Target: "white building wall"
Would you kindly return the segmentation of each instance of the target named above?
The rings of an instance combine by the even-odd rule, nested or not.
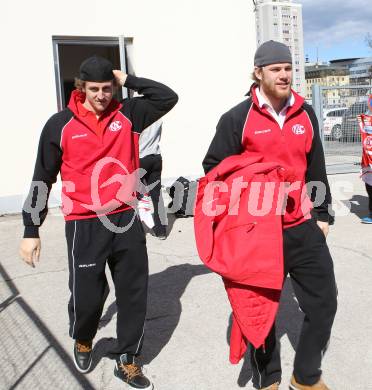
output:
[[[292,3],[291,0],[285,1],[257,0],[256,17],[257,46],[268,40],[274,40],[282,42],[289,46],[291,50],[293,59],[293,88],[303,96],[307,95],[306,94],[305,65],[303,35],[302,8],[301,4]]]
[[[173,88],[180,95],[179,103],[164,119],[162,146],[164,165],[163,177],[167,178],[189,175],[198,175],[202,173],[201,163],[215,131],[215,127],[220,115],[244,98],[244,94],[249,88],[255,48],[254,14],[251,3],[245,0],[235,0],[234,5],[222,0],[206,1],[192,0],[186,1],[162,0],[156,1],[110,0],[105,2],[94,0],[34,1],[14,1],[1,4],[2,21],[0,27],[2,58],[0,65],[2,93],[0,98],[3,115],[0,126],[2,137],[0,159],[1,168],[0,213],[20,210],[23,196],[28,192],[40,132],[45,122],[57,109],[52,43],[52,35],[99,36],[121,36],[134,37],[133,48],[136,74],[163,82]]]

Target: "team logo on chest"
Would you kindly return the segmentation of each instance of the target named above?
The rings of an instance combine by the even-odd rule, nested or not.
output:
[[[292,132],[296,135],[300,135],[305,134],[305,127],[303,125],[297,124],[292,127]]]
[[[364,145],[367,150],[368,150],[370,154],[372,150],[372,136],[367,136],[364,141]]]
[[[110,130],[114,132],[120,131],[122,127],[122,122],[120,121],[114,121],[110,124],[109,129]]]

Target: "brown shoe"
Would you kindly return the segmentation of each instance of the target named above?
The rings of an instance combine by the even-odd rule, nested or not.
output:
[[[263,388],[260,389],[263,390],[279,390],[279,382],[277,382],[267,387]]]
[[[289,386],[291,390],[330,390],[321,379],[315,384],[310,386],[297,383],[297,382],[294,376],[292,375],[290,383],[290,386]]]

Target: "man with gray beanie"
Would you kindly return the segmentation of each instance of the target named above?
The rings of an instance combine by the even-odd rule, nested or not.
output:
[[[72,92],[68,107],[53,115],[47,122],[41,134],[31,189],[23,209],[24,235],[20,248],[20,255],[26,263],[33,267],[39,259],[41,247],[39,230],[48,212],[47,202],[52,185],[60,172],[62,181],[62,209],[66,223],[65,228],[68,253],[70,301],[67,307],[70,321],[69,334],[74,340],[73,356],[76,367],[82,373],[90,372],[92,361],[92,344],[97,331],[104,304],[108,294],[108,284],[105,273],[106,263],[109,267],[115,288],[117,315],[117,344],[111,352],[116,361],[114,375],[132,388],[146,390],[154,388],[151,382],[144,374],[136,359],[140,355],[144,334],[147,299],[148,263],[145,234],[136,212],[136,197],[139,187],[139,153],[138,146],[140,133],[172,109],[178,99],[176,93],[163,84],[148,79],[132,76],[115,69],[109,60],[94,55],[81,63],[79,76],[75,81],[76,89]],[[119,102],[113,98],[116,88],[123,86],[138,92],[141,96]]]
[[[204,171],[208,172],[226,158],[243,152],[262,155],[262,162],[276,162],[283,168],[292,171],[295,185],[290,190],[282,218],[283,231],[284,279],[289,275],[300,309],[305,315],[295,357],[293,373],[290,382],[290,388],[294,390],[328,390],[322,379],[321,362],[328,345],[337,306],[337,292],[332,260],[326,242],[329,226],[334,221],[329,213],[331,202],[331,195],[326,173],[324,156],[317,119],[313,110],[291,87],[292,77],[292,58],[289,48],[281,42],[269,41],[264,43],[257,49],[254,60],[253,84],[247,99],[224,114],[218,123],[216,133],[203,162]],[[277,390],[281,381],[280,347],[277,339],[274,325],[268,333],[264,344],[259,348],[251,347],[251,360],[253,372],[253,383],[256,388]],[[317,182],[316,186],[307,191],[308,182]]]

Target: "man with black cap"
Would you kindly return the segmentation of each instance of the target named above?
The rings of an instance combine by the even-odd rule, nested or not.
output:
[[[248,99],[239,104],[223,115],[218,123],[216,133],[203,162],[204,171],[208,172],[228,156],[245,152],[261,154],[264,162],[278,162],[284,169],[289,168],[294,174],[294,181],[299,185],[290,191],[282,220],[283,228],[284,276],[289,274],[298,303],[305,316],[297,348],[290,388],[296,390],[328,390],[321,378],[321,361],[329,342],[331,330],[337,307],[337,292],[332,260],[326,242],[326,238],[332,217],[329,213],[331,201],[330,190],[326,174],[324,157],[317,119],[313,110],[291,87],[292,77],[292,58],[289,48],[280,42],[267,41],[258,48],[255,55],[253,78],[255,82],[251,87]],[[275,337],[275,324],[269,333],[263,346],[257,349],[251,347],[251,360],[253,372],[253,383],[258,389],[278,390],[281,380],[280,345]],[[310,182],[318,182],[319,190],[315,188],[308,196],[306,186]],[[314,202],[323,188],[323,198],[313,205],[309,198]]]
[[[73,91],[67,108],[52,116],[47,122],[41,134],[31,190],[23,210],[25,230],[19,254],[32,267],[39,260],[41,244],[38,231],[48,213],[47,200],[52,186],[60,172],[62,181],[62,208],[65,218],[69,265],[69,286],[71,293],[68,309],[70,324],[69,334],[74,340],[74,362],[80,372],[85,373],[90,370],[92,359],[92,342],[96,334],[108,290],[104,267],[108,263],[115,288],[117,311],[117,346],[113,353],[116,357],[115,376],[137,389],[153,389],[152,383],[143,374],[135,359],[140,353],[143,340],[147,298],[148,262],[145,236],[135,209],[136,194],[140,177],[138,173],[139,163],[138,141],[141,131],[170,111],[177,102],[178,97],[171,89],[158,82],[125,74],[118,70],[114,70],[111,62],[104,58],[93,55],[81,64],[79,77],[74,81],[77,89]],[[119,85],[136,91],[142,96],[120,102],[112,98],[115,90]]]

